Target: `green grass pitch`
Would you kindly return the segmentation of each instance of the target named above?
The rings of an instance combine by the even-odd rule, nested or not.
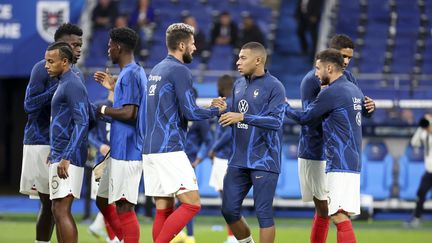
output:
[[[353,223],[357,239],[357,242],[378,243],[384,243],[388,242],[399,243],[414,243],[431,242],[432,236],[432,222],[425,222],[423,226],[419,229],[406,229],[402,227],[402,222],[398,221],[354,221]],[[13,214],[4,214],[0,216],[0,242],[14,242],[19,243],[30,242],[34,242],[35,232],[35,215]],[[276,224],[277,228],[276,239],[276,243],[300,243],[309,242],[310,219],[298,219],[276,218]],[[195,221],[195,237],[197,243],[222,243],[226,238],[226,233],[222,217],[198,216]],[[74,216],[78,223],[79,243],[101,242],[87,232],[88,225],[79,222],[80,216]],[[151,243],[151,221],[140,217],[141,229],[141,243]],[[255,241],[259,242],[257,221],[253,218],[246,218],[251,227]],[[335,226],[332,225],[329,232],[327,242],[336,242],[336,233]],[[215,225],[222,225],[222,231],[213,231],[211,227]],[[51,242],[57,242],[54,235]]]

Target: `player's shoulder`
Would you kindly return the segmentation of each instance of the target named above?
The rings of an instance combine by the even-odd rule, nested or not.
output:
[[[48,75],[48,74],[45,68],[45,63],[46,63],[44,59],[41,60],[34,64],[33,68],[32,69],[32,73],[39,74],[39,75],[42,74],[46,74],[47,77]]]
[[[315,69],[313,69],[309,71],[303,78],[301,82],[302,85],[307,84],[320,82],[318,78],[319,77],[316,77],[315,73]]]
[[[285,89],[282,83],[279,79],[268,72],[266,74],[266,81],[265,86],[270,88],[271,89],[275,89],[282,90],[284,91]]]

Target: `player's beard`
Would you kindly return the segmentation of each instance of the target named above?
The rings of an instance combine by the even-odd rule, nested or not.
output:
[[[330,77],[327,75],[323,75],[321,79],[321,85],[329,85],[330,81]]]
[[[193,58],[191,52],[190,53],[189,49],[188,47],[182,57],[183,58],[183,62],[188,64],[192,62]]]

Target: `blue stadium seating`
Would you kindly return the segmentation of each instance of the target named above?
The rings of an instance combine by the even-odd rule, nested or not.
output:
[[[298,166],[297,151],[298,145],[295,143],[290,143],[288,144],[284,144],[282,149],[283,151],[282,155],[282,159],[281,172],[276,190],[276,196],[283,198],[294,198],[296,199],[301,198],[300,184],[298,174]]]
[[[392,176],[393,163],[393,159],[388,152],[386,145],[381,141],[373,141],[366,145],[363,151],[362,158],[361,185],[361,193],[370,195],[374,197],[374,200],[384,200],[390,198],[391,194]]]
[[[400,163],[399,170],[399,189],[400,187],[399,195],[400,199],[411,201],[415,200],[418,187],[420,183],[421,178],[425,170],[424,163],[424,159],[423,148],[414,148],[409,145],[406,149],[404,155],[400,158],[399,163]],[[428,197],[430,198],[431,193]]]
[[[209,181],[211,173],[212,167],[211,160],[209,159],[204,159],[196,168],[195,170],[197,178],[197,180],[199,188],[199,194],[203,197],[217,197],[219,196],[219,192],[217,192],[214,188],[209,185]]]
[[[86,58],[85,63],[87,67],[105,67],[108,60],[108,55],[107,51],[108,47],[109,34],[108,30],[103,29],[93,30],[93,35],[91,41],[90,40],[89,52]]]

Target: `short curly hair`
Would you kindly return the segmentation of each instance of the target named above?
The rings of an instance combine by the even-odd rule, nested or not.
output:
[[[73,63],[74,59],[74,57],[73,52],[71,47],[68,43],[59,41],[60,42],[55,42],[51,44],[47,47],[47,51],[58,50],[59,50],[60,58],[65,58],[70,62],[68,63]]]
[[[169,26],[166,31],[166,44],[168,49],[171,50],[176,50],[180,42],[184,42],[188,40],[193,36],[195,32],[194,27],[184,23],[174,23]]]
[[[133,30],[127,27],[122,27],[120,28],[115,28],[110,31],[109,35],[111,40],[114,42],[122,44],[128,49],[133,51],[136,47],[138,42],[138,37],[137,33]]]
[[[56,42],[64,36],[67,35],[74,35],[81,36],[83,35],[83,31],[82,30],[79,26],[69,23],[64,23],[57,29],[54,35],[54,41]]]
[[[344,48],[354,49],[354,44],[352,40],[349,36],[342,34],[337,34],[331,38],[329,48],[332,48],[337,50],[346,49]]]

